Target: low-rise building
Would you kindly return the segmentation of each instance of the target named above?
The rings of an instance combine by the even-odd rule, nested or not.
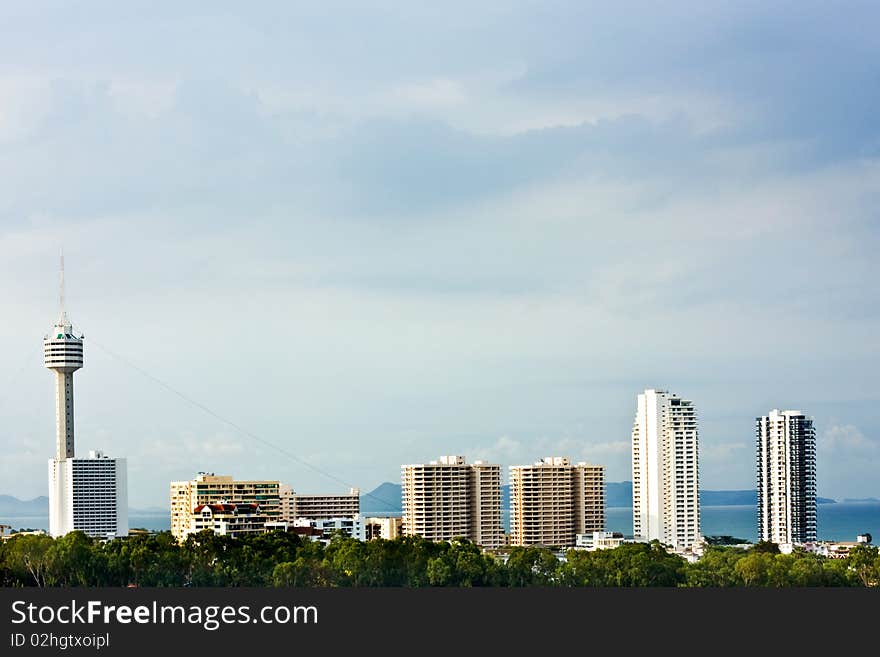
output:
[[[262,514],[257,504],[240,504],[224,502],[216,504],[204,504],[198,505],[194,508],[191,521],[190,533],[197,533],[204,530],[211,530],[216,534],[236,538],[245,534],[261,533],[265,532],[266,516]]]
[[[361,515],[356,515],[351,517],[345,517],[313,519],[301,518],[296,520],[295,523],[301,526],[309,526],[322,532],[325,539],[330,540],[334,534],[339,533],[345,536],[361,541],[365,541],[365,530]]]
[[[379,517],[373,516],[364,518],[365,539],[366,541],[378,539],[393,540],[399,537],[402,533],[403,517]]]
[[[265,532],[279,531],[283,531],[296,534],[302,538],[314,541],[319,541],[323,539],[323,531],[315,528],[310,525],[297,525],[296,523],[287,521],[273,521],[265,523]]]
[[[619,532],[598,531],[590,533],[576,535],[575,548],[590,551],[608,549],[613,549],[627,542],[623,534]]]

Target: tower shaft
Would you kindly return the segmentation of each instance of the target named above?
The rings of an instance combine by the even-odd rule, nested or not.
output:
[[[56,459],[60,460],[74,457],[75,452],[74,443],[74,408],[73,373],[55,370],[56,378]]]

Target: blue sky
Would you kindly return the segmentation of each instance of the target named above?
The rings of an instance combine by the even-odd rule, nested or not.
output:
[[[664,387],[694,400],[700,415],[702,486],[743,489],[754,485],[753,418],[774,408],[797,408],[816,418],[819,494],[834,497],[878,495],[880,408],[875,380],[880,361],[876,250],[880,244],[880,9],[871,2],[603,3],[542,1],[513,3],[224,3],[3,3],[0,48],[0,421],[0,492],[30,497],[46,493],[46,460],[53,452],[54,412],[51,375],[41,367],[41,339],[57,315],[57,256],[66,252],[69,314],[86,339],[86,367],[76,375],[77,453],[96,448],[128,457],[131,505],[165,505],[168,482],[204,470],[250,478],[277,477],[303,492],[334,492],[349,483],[365,489],[399,477],[399,465],[453,453],[513,465],[557,454],[606,464],[610,481],[629,479],[629,435],[638,391]],[[323,476],[185,402],[111,353],[334,478]]]

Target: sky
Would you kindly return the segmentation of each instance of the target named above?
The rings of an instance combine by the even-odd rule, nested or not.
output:
[[[774,408],[801,410],[816,420],[818,494],[833,498],[879,496],[880,440],[878,251],[880,240],[880,9],[875,2],[480,2],[358,2],[3,2],[0,9],[0,493],[26,498],[47,494],[47,461],[54,452],[54,383],[42,364],[42,339],[58,316],[58,255],[65,255],[68,315],[85,338],[85,367],[75,375],[77,455],[96,449],[127,458],[131,507],[168,506],[168,482],[206,471],[248,479],[277,478],[302,493],[329,493],[400,480],[400,466],[454,453],[513,466],[556,455],[605,464],[609,482],[630,479],[630,433],[639,391],[664,388],[694,401],[699,415],[701,486],[712,490],[755,487],[754,420]]]

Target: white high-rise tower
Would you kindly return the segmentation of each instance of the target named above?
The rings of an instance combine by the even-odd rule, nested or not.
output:
[[[64,261],[61,257],[60,316],[51,333],[44,338],[44,365],[56,374],[56,456],[48,461],[49,491],[49,531],[52,536],[61,536],[71,531],[80,530],[94,537],[124,536],[128,534],[126,462],[124,458],[109,458],[100,451],[91,451],[88,458],[75,458],[73,373],[83,367],[83,337],[76,335],[66,313],[64,301]]]
[[[699,474],[697,417],[693,403],[666,391],[649,389],[639,395],[632,433],[633,523],[634,537],[646,540],[657,540],[678,549],[688,548],[700,540]]]
[[[758,526],[758,539],[781,544],[794,544],[815,541],[817,537],[816,484],[816,450],[813,420],[799,411],[793,410],[780,411],[774,408],[769,414],[756,419],[756,439]]]

